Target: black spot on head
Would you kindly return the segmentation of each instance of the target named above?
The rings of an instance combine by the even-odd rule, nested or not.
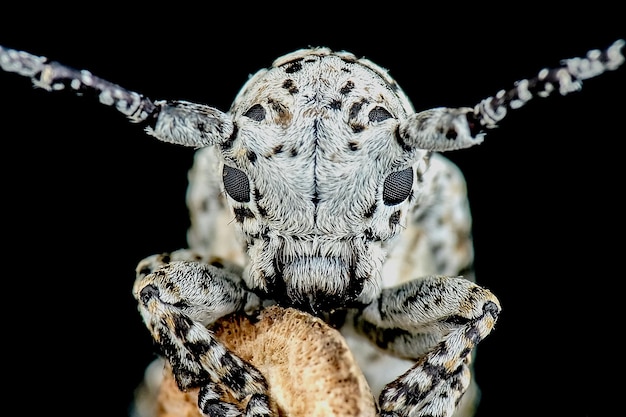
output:
[[[290,79],[286,79],[283,83],[283,88],[287,89],[290,94],[294,94],[298,93],[299,90],[298,89],[295,85],[294,81]]]
[[[352,141],[348,143],[349,148],[351,151],[355,151],[360,149],[360,144],[357,142]]]
[[[265,119],[266,113],[264,108],[259,104],[255,104],[247,110],[244,114],[244,116],[259,122]]]
[[[233,209],[235,216],[237,222],[241,223],[243,222],[245,218],[255,218],[254,214],[251,210],[246,207],[238,207]]]
[[[284,145],[280,144],[276,146],[272,150],[274,154],[276,154],[281,153],[283,150],[283,146]]]
[[[378,106],[377,106],[370,111],[368,116],[370,121],[375,122],[380,122],[393,117],[390,112],[385,109],[385,108]]]
[[[401,215],[401,211],[398,210],[393,213],[392,214],[389,219],[389,226],[391,227],[396,225],[399,224]]]
[[[361,124],[356,123],[352,124],[351,125],[352,130],[354,133],[358,133],[364,130],[365,128],[366,127]]]
[[[330,104],[330,108],[334,110],[340,110],[342,106],[342,102],[339,100],[333,100]]]
[[[363,105],[363,101],[361,101],[353,104],[350,108],[348,118],[351,120],[356,119]]]
[[[355,86],[353,82],[352,81],[348,81],[340,90],[340,93],[344,95],[349,93]]]
[[[302,65],[300,60],[299,60],[288,63],[285,68],[285,72],[290,74],[298,72],[302,69]]]
[[[248,160],[252,163],[254,163],[257,159],[257,155],[253,152],[250,150],[248,150],[247,155]]]
[[[364,214],[365,218],[371,218],[376,210],[377,206],[377,205],[375,202]]]
[[[293,157],[297,156],[298,152],[296,148],[292,148],[290,151],[291,158],[292,157]]]

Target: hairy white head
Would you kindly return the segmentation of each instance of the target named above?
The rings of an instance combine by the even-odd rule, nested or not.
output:
[[[399,125],[414,112],[408,98],[386,71],[369,61],[344,52],[334,53],[324,48],[297,51],[279,58],[270,69],[261,70],[249,79],[236,98],[230,111],[235,128],[229,139],[218,145],[223,164],[224,187],[246,242],[251,261],[245,275],[248,285],[286,298],[288,302],[310,310],[325,310],[359,301],[370,302],[380,290],[380,270],[385,257],[385,244],[400,232],[407,210],[419,200],[421,178],[427,167],[429,152],[407,144],[399,134]]]

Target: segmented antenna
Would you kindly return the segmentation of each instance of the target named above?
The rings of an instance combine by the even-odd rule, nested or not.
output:
[[[625,58],[620,50],[624,47],[625,41],[621,39],[614,42],[610,47],[603,51],[596,49],[589,51],[585,58],[574,58],[563,60],[561,67],[549,69],[542,69],[536,77],[517,81],[513,89],[500,91],[493,97],[488,97],[475,106],[473,116],[475,122],[479,123],[482,128],[494,128],[506,116],[508,109],[516,109],[522,107],[535,96],[546,97],[556,91],[564,95],[581,89],[583,80],[598,76],[606,71],[614,70],[624,63]]]
[[[225,141],[233,130],[232,121],[228,115],[212,107],[183,101],[159,101],[155,102],[137,93],[95,76],[88,71],[74,69],[42,57],[0,46],[0,68],[31,78],[35,86],[51,91],[69,88],[77,93],[88,92],[95,93],[103,104],[113,106],[135,123],[148,121],[146,131],[161,140],[188,146],[207,146]],[[620,38],[604,51],[595,49],[588,52],[585,58],[574,58],[563,60],[560,67],[541,70],[536,77],[517,81],[512,89],[499,91],[496,95],[482,100],[467,115],[469,141],[440,141],[437,134],[425,135],[423,127],[414,131],[410,130],[423,125],[418,119],[428,116],[435,120],[430,124],[446,126],[452,124],[450,112],[455,113],[455,109],[446,109],[438,118],[425,111],[414,116],[419,123],[410,120],[403,125],[403,135],[426,149],[446,150],[472,146],[482,141],[481,136],[485,129],[495,128],[506,115],[508,110],[522,107],[535,96],[546,97],[556,91],[564,95],[581,89],[583,80],[598,76],[606,71],[617,69],[625,60],[621,50],[626,42]],[[456,138],[460,128],[454,128]]]
[[[24,51],[18,51],[0,46],[0,66],[3,70],[31,78],[34,86],[51,91],[56,91],[68,88],[79,94],[89,92],[96,93],[101,103],[107,105],[112,106],[125,115],[133,122],[143,122],[154,113],[158,111],[157,106],[149,99],[137,93],[95,76],[86,70],[77,70],[66,66],[42,56],[37,56]]]
[[[46,57],[33,55],[27,52],[0,47],[0,68],[6,71],[29,77],[35,86],[51,91],[70,89],[77,94],[90,93],[97,95],[101,103],[115,108],[135,123],[145,122],[145,131],[160,140],[185,146],[196,147],[208,146],[225,141],[233,131],[232,121],[226,114],[209,106],[183,101],[168,101],[160,100],[154,102],[140,94],[95,76],[86,70],[77,70],[54,61],[49,61]]]

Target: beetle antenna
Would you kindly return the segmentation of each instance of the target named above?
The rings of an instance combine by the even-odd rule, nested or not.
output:
[[[535,96],[546,97],[557,91],[562,95],[581,90],[583,80],[595,77],[605,72],[617,69],[625,60],[621,50],[626,42],[621,39],[614,42],[610,47],[603,51],[596,49],[589,51],[584,58],[574,58],[563,60],[560,67],[549,69],[542,69],[536,77],[517,81],[513,89],[500,91],[494,96],[486,98],[474,107],[474,116],[482,128],[494,128],[506,116],[508,109],[517,109],[523,106]]]
[[[79,70],[66,66],[42,56],[37,56],[24,51],[20,51],[0,46],[0,68],[5,71],[19,74],[30,78],[34,86],[50,91],[70,90],[79,95],[87,93],[96,95],[101,103],[115,108],[127,117],[131,122],[144,124],[147,133],[163,141],[193,147],[203,147],[226,141],[233,132],[233,125],[229,116],[217,109],[205,105],[181,101],[153,101],[142,95],[96,76],[86,70]]]

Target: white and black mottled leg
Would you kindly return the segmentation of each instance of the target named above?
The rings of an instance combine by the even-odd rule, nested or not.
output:
[[[261,307],[258,297],[246,289],[240,277],[238,267],[216,259],[205,262],[201,256],[185,249],[171,254],[154,255],[139,262],[133,293],[139,304],[139,309],[145,322],[162,354],[171,365],[176,382],[181,390],[199,387],[198,405],[204,414],[210,416],[239,416],[254,417],[271,416],[267,382],[258,370],[231,352],[215,338],[207,326],[223,316],[237,312],[252,312]],[[225,401],[224,394],[228,394],[239,403],[233,404]]]
[[[390,249],[389,256],[383,268],[384,287],[406,290],[402,285],[412,281],[417,277],[442,276],[461,276],[468,281],[474,282],[473,260],[474,256],[471,230],[472,222],[465,180],[459,168],[440,154],[435,153],[430,156],[426,172],[417,172],[425,192],[408,217],[404,232]],[[396,344],[406,342],[411,344],[401,349],[388,349],[386,338],[397,328],[395,324],[383,323],[358,316],[356,323],[357,331],[368,336],[379,348],[363,343],[362,338],[354,335],[353,322],[348,321],[342,331],[347,336],[373,390],[376,395],[382,393],[388,383],[404,372],[442,340],[443,334],[422,331],[412,335],[410,329],[418,326],[412,323],[409,330],[402,330],[403,338],[396,340]],[[473,377],[472,361],[475,350],[466,357],[463,378],[469,385],[455,411],[454,417],[468,417],[475,414],[480,391]],[[429,295],[416,292],[414,298],[425,297]],[[456,278],[449,281],[454,287]],[[452,388],[440,388],[448,392]],[[419,341],[419,350],[414,346]],[[383,328],[375,330],[379,324]],[[398,351],[407,352],[399,355]],[[437,317],[428,320],[441,319]]]
[[[411,397],[403,407],[420,409],[417,415],[430,415],[429,397],[441,395],[448,401],[435,401],[433,407],[439,410],[431,415],[446,415],[454,409],[454,417],[466,417],[474,414],[479,394],[472,371],[473,346],[485,336],[484,331],[478,339],[463,342],[467,349],[455,353],[447,347],[443,356],[432,353],[444,340],[456,347],[459,343],[452,334],[457,330],[461,335],[474,325],[483,326],[479,305],[494,302],[492,313],[499,310],[498,302],[489,292],[473,284],[474,278],[473,264],[474,256],[471,231],[472,222],[465,181],[461,172],[455,165],[441,155],[431,154],[427,171],[421,175],[421,182],[426,191],[408,220],[406,233],[391,251],[390,259],[399,259],[402,268],[384,268],[386,289],[376,306],[371,305],[356,319],[356,328],[381,348],[400,357],[419,362],[406,376],[407,381],[418,379],[427,385],[425,372],[444,359],[451,368],[453,356],[456,368],[447,369],[438,376],[440,382],[431,384],[427,390],[421,385],[422,395],[411,391],[411,383],[397,381],[398,391],[391,390],[389,384],[381,388],[381,405],[392,410],[400,404],[395,397],[402,394]],[[467,309],[458,311],[466,316],[461,319],[454,317],[457,304]],[[413,313],[412,309],[431,313],[421,316]],[[402,306],[407,306],[406,317],[401,317]],[[495,318],[487,315],[485,320],[496,322]],[[396,317],[390,316],[389,311],[395,311]],[[455,325],[466,324],[465,330]],[[393,278],[394,269],[400,274]],[[488,330],[494,323],[488,323]]]
[[[492,331],[500,310],[499,302],[491,292],[464,278],[441,276],[431,276],[407,282],[394,287],[385,289],[377,300],[352,317],[352,322],[356,330],[381,348],[401,357],[416,360],[415,365],[384,388],[379,398],[380,416],[389,417],[450,417],[471,382],[470,366],[473,348]]]
[[[404,264],[416,266],[416,271],[436,274],[408,282],[406,276],[383,278],[385,282],[396,282],[395,286],[385,288],[379,298],[351,318],[356,332],[367,337],[382,349],[404,358],[415,360],[416,364],[398,378],[384,387],[379,398],[381,416],[411,416],[448,417],[452,415],[471,382],[471,362],[475,346],[491,332],[500,311],[498,300],[488,291],[473,283],[470,217],[464,197],[464,190],[454,191],[450,181],[460,177],[438,160],[439,168],[431,166],[430,190],[426,195],[431,196],[430,202],[423,201],[413,214],[417,222],[407,225],[415,239],[407,239],[391,252],[391,259],[411,260],[412,249],[420,246],[430,253],[426,258],[418,256],[419,263],[411,262]],[[417,113],[401,124],[399,134],[405,144],[441,152],[472,146],[481,142],[484,129],[495,128],[508,112],[523,106],[534,97],[545,97],[556,91],[563,95],[580,89],[582,81],[618,67],[625,60],[620,51],[625,42],[620,40],[604,51],[592,50],[583,58],[564,60],[562,67],[542,70],[535,78],[518,81],[513,89],[500,91],[493,97],[488,97],[473,108],[448,109],[439,108]],[[470,135],[458,135],[461,119],[467,119]],[[424,266],[424,259],[431,259],[431,264]],[[452,195],[443,195],[442,191],[453,191]],[[450,276],[465,273],[466,278]],[[463,181],[456,181],[457,185],[464,186]]]

